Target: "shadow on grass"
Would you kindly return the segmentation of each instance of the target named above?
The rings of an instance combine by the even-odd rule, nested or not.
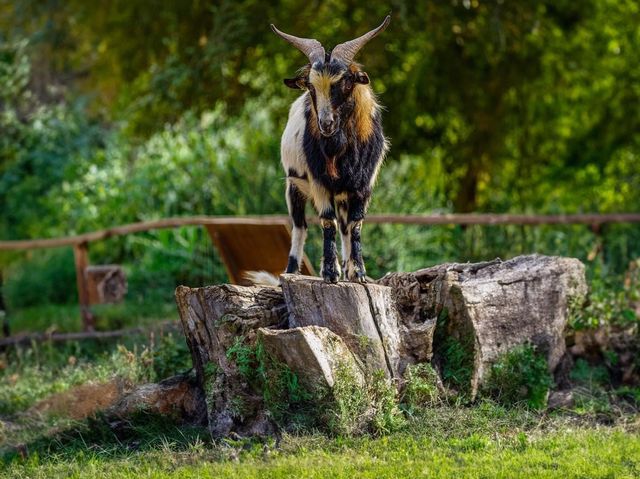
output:
[[[212,442],[206,428],[198,425],[183,425],[164,416],[140,412],[125,420],[110,418],[102,414],[77,422],[62,430],[53,430],[24,444],[13,446],[0,452],[0,464],[8,464],[27,460],[31,457],[37,457],[40,462],[50,459],[76,458],[93,453],[114,459],[130,456],[134,452],[142,452],[169,447],[173,451],[181,451]]]

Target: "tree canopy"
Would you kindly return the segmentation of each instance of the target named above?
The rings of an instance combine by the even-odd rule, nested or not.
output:
[[[0,234],[5,239],[71,231],[169,214],[284,212],[278,154],[278,138],[295,95],[281,83],[307,60],[270,31],[269,22],[294,35],[316,37],[328,47],[372,29],[391,10],[392,25],[361,52],[357,59],[364,64],[383,105],[385,129],[392,145],[382,191],[372,207],[378,211],[415,212],[442,211],[532,212],[545,213],[632,211],[640,210],[640,114],[640,5],[634,0],[535,0],[524,2],[473,0],[365,2],[281,0],[273,3],[248,0],[165,2],[149,0],[66,1],[0,0],[0,201],[3,206]]]

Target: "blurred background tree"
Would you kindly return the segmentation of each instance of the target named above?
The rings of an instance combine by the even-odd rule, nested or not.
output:
[[[284,213],[283,182],[279,164],[279,136],[295,93],[283,87],[282,80],[304,64],[304,57],[269,31],[271,21],[290,33],[319,38],[327,47],[371,29],[391,10],[392,26],[359,55],[384,106],[385,129],[393,145],[371,208],[377,212],[514,212],[523,213],[634,212],[640,211],[640,5],[634,0],[535,0],[519,2],[501,0],[385,1],[207,1],[107,0],[100,2],[44,0],[0,0],[0,238],[9,239],[76,233],[130,221],[185,214],[241,214]],[[535,251],[585,257],[597,249],[602,271],[622,271],[640,252],[640,231],[636,225],[610,226],[597,237],[585,227],[416,228],[387,226],[367,227],[368,262],[373,275],[448,260],[467,260]],[[205,281],[206,273],[190,276],[185,258],[169,261],[171,242],[156,233],[98,244],[91,254],[102,260],[166,265],[172,283]],[[188,251],[203,251],[199,236],[177,231]],[[217,266],[210,266],[210,280],[223,280]]]

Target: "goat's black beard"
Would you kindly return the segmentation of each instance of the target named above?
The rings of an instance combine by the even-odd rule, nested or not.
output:
[[[347,138],[345,133],[341,127],[336,132],[336,133],[329,137],[320,137],[320,147],[325,158],[329,158],[340,157],[346,151],[347,145]]]

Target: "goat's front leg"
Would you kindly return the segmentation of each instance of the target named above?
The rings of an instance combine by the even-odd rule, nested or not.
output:
[[[323,279],[329,283],[337,283],[341,272],[338,260],[335,241],[336,237],[337,227],[336,215],[333,195],[324,188],[316,183],[311,182],[311,195],[316,209],[319,213],[321,226],[323,231],[323,254],[320,268]]]
[[[323,232],[323,255],[321,265],[321,274],[324,280],[329,283],[337,283],[340,277],[341,272],[338,259],[336,245],[336,241],[337,223],[335,215],[335,211],[332,206],[331,208],[322,212],[320,219]]]
[[[366,271],[362,255],[361,238],[361,233],[362,225],[366,212],[369,196],[367,195],[355,195],[349,199],[349,205],[347,231],[350,244],[349,258],[345,260],[346,264],[345,269],[345,274],[348,280],[362,283],[366,282]]]
[[[336,245],[336,241],[337,224],[334,212],[332,210],[332,216],[323,212],[320,219],[323,232],[323,255],[321,265],[321,275],[326,282],[333,283],[337,283],[339,279],[341,272],[338,259]]]

